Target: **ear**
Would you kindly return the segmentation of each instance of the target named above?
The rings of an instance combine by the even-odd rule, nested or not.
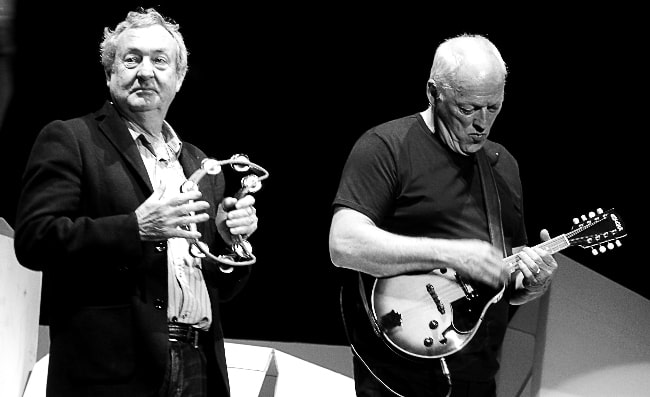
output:
[[[431,78],[427,83],[427,96],[430,104],[434,104],[435,101],[438,97],[438,90],[435,83]]]

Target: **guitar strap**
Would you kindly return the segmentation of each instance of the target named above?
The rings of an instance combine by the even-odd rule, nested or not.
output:
[[[499,196],[492,168],[484,147],[476,153],[476,155],[486,210],[490,240],[493,245],[502,252],[504,258],[506,253],[506,248],[503,234],[501,216],[501,208]]]
[[[361,300],[363,304],[365,313],[366,313],[372,326],[373,330],[378,337],[381,337],[381,331],[378,324],[375,320],[371,310],[370,309],[367,299],[367,295],[363,278],[361,272],[358,272],[358,277],[359,291],[361,296]]]

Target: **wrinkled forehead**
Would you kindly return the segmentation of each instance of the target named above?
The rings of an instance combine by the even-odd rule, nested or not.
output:
[[[165,52],[175,54],[178,50],[178,45],[170,32],[160,25],[151,25],[149,26],[128,28],[121,33],[117,39],[118,48],[125,50],[134,49],[150,50],[158,52]]]
[[[504,91],[505,81],[505,75],[501,67],[493,62],[481,62],[477,63],[468,63],[460,67],[454,77],[451,85],[456,93],[463,96],[468,96],[472,95],[481,97],[485,96],[494,97],[502,96]]]

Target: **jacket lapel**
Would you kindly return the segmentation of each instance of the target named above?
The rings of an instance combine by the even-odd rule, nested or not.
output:
[[[125,161],[138,177],[145,188],[149,195],[153,193],[153,189],[146,169],[136,145],[126,125],[110,102],[106,102],[103,108],[96,114],[96,119],[100,130],[115,147]]]

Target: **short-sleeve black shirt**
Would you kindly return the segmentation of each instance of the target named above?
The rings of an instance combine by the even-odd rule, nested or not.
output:
[[[420,115],[416,114],[382,124],[364,133],[355,144],[347,160],[333,205],[351,208],[366,215],[380,228],[400,235],[454,239],[469,238],[490,241],[477,161],[474,155],[461,155],[450,150],[437,134],[431,133]],[[483,380],[492,378],[498,369],[497,355],[507,326],[508,305],[507,298],[491,306],[478,332],[466,347],[446,358],[453,376],[460,379]],[[527,244],[523,215],[522,191],[517,161],[504,147],[489,140],[484,147],[494,171],[501,205],[504,238],[508,249]],[[389,362],[391,357],[373,357],[382,362]]]

